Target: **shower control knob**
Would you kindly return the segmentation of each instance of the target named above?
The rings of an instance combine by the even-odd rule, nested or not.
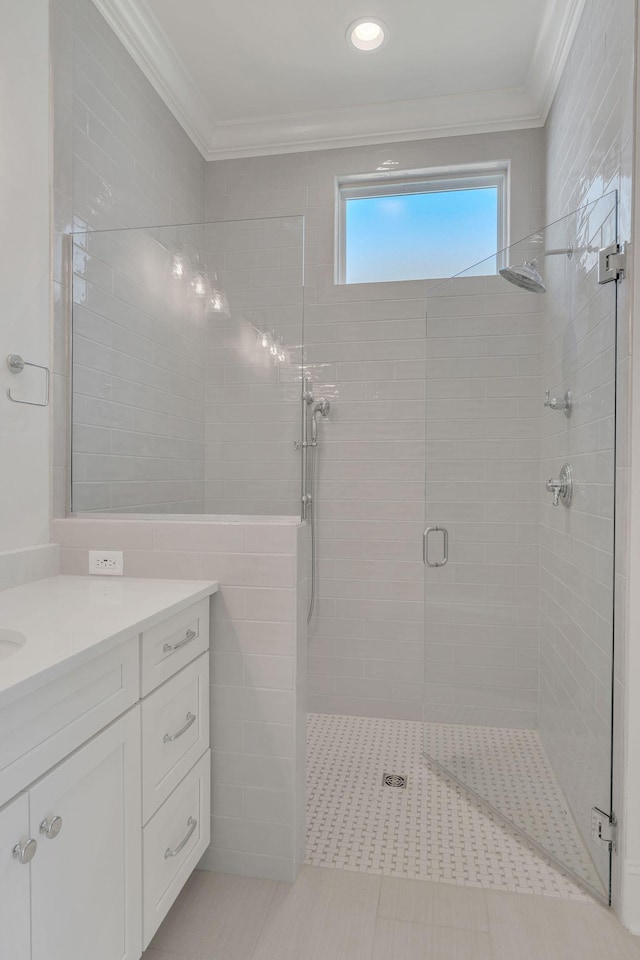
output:
[[[553,493],[553,506],[558,506],[560,502],[564,507],[569,507],[572,501],[573,487],[573,478],[572,469],[569,464],[564,464],[562,468],[558,479],[549,478],[546,482],[546,488],[548,492]]]
[[[563,411],[566,417],[570,417],[573,404],[573,397],[571,391],[566,391],[563,399],[551,398],[549,389],[545,393],[544,406],[556,411]]]
[[[553,506],[558,506],[561,488],[560,481],[549,478],[546,483],[546,488],[548,492],[553,493]]]

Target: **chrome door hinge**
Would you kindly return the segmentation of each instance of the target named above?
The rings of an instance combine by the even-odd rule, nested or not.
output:
[[[626,244],[621,245],[616,243],[606,247],[600,248],[598,258],[598,284],[604,284],[625,277],[626,259]]]
[[[611,849],[616,850],[617,830],[617,822],[615,814],[610,815],[596,807],[593,807],[591,813],[591,829],[592,839],[600,843],[608,845]]]

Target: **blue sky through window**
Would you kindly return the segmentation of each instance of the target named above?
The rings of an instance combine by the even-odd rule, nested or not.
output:
[[[345,200],[346,283],[358,283],[451,277],[495,253],[498,247],[498,187],[491,186],[471,189],[355,198]],[[497,272],[494,258],[467,275],[485,275]]]

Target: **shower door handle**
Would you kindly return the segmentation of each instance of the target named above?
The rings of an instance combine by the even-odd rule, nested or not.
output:
[[[426,528],[423,534],[423,563],[427,566],[435,568],[443,567],[448,561],[448,553],[449,537],[447,528],[436,526]],[[431,561],[429,557],[429,538],[432,533],[441,533],[443,537],[442,548],[442,559],[435,561]]]

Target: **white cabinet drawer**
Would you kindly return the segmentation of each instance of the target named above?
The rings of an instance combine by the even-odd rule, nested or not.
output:
[[[210,841],[210,752],[208,750],[143,829],[143,946],[145,950]]]
[[[36,779],[139,700],[139,641],[136,633],[127,641],[58,678],[47,683],[29,695],[0,709],[0,805]]]
[[[141,651],[141,682],[142,696],[145,696],[191,661],[209,648],[209,599],[207,598],[171,617],[143,632]]]
[[[147,822],[209,746],[209,654],[205,653],[188,665],[143,701],[142,706],[143,808],[143,823]]]

